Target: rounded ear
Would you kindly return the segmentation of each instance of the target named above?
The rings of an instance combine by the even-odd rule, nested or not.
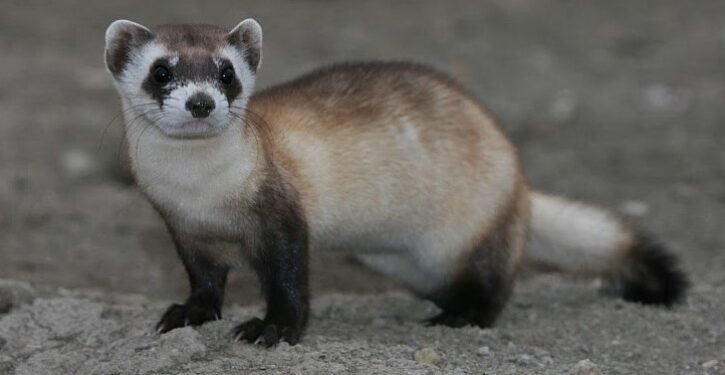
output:
[[[107,69],[115,76],[122,72],[130,57],[130,51],[141,46],[153,38],[153,34],[149,29],[142,25],[128,20],[117,20],[110,24],[105,33],[105,61]]]
[[[239,49],[253,72],[257,71],[261,63],[262,39],[262,28],[256,20],[249,18],[241,22],[230,31],[227,36],[227,41],[233,46]]]

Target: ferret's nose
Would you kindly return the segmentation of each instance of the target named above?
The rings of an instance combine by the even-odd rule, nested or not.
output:
[[[185,106],[187,110],[189,110],[194,118],[204,118],[208,117],[210,113],[214,110],[215,106],[214,100],[210,96],[206,94],[201,92],[197,92],[190,97],[187,101]]]

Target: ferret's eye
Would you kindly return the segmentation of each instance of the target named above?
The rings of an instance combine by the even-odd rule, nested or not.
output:
[[[155,82],[161,84],[165,84],[171,81],[172,77],[171,73],[168,68],[167,68],[163,66],[158,66],[154,68],[153,73],[153,78]]]
[[[220,81],[224,84],[228,85],[232,83],[234,81],[235,73],[233,68],[229,67],[226,67],[222,72],[220,76]]]

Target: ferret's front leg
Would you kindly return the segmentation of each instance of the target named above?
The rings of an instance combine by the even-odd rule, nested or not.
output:
[[[237,326],[234,330],[235,341],[243,340],[270,347],[282,340],[292,345],[297,343],[306,326],[309,312],[308,263],[308,236],[306,224],[298,209],[278,196],[270,201],[263,197],[261,203],[269,203],[258,209],[259,219],[256,238],[249,253],[249,259],[259,278],[267,306],[267,310],[264,319],[254,318]]]
[[[307,251],[306,244],[301,243],[289,242],[283,238],[273,239],[274,246],[255,256],[251,263],[258,274],[267,306],[267,310],[264,319],[254,318],[237,326],[234,330],[235,341],[244,340],[253,343],[258,343],[267,347],[275,345],[281,340],[293,345],[298,342],[307,322],[309,305]]]
[[[171,231],[178,252],[188,274],[191,291],[189,296],[185,303],[171,305],[163,315],[156,327],[157,332],[163,333],[179,327],[200,325],[208,321],[221,319],[221,309],[223,301],[224,291],[228,270],[227,266],[221,265],[213,258],[214,250],[213,244],[191,238],[176,235]]]

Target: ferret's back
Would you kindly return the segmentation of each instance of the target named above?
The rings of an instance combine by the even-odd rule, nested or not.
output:
[[[252,100],[253,105],[267,107],[271,103],[273,110],[279,110],[280,106],[291,107],[298,111],[328,118],[344,116],[348,121],[336,121],[337,124],[354,122],[357,117],[369,124],[374,124],[380,118],[388,119],[401,113],[424,112],[437,117],[450,115],[445,111],[460,110],[486,111],[481,104],[458,83],[448,76],[424,65],[405,62],[363,62],[337,64],[315,70],[289,82],[269,88],[255,95]],[[317,125],[331,125],[323,120]]]

